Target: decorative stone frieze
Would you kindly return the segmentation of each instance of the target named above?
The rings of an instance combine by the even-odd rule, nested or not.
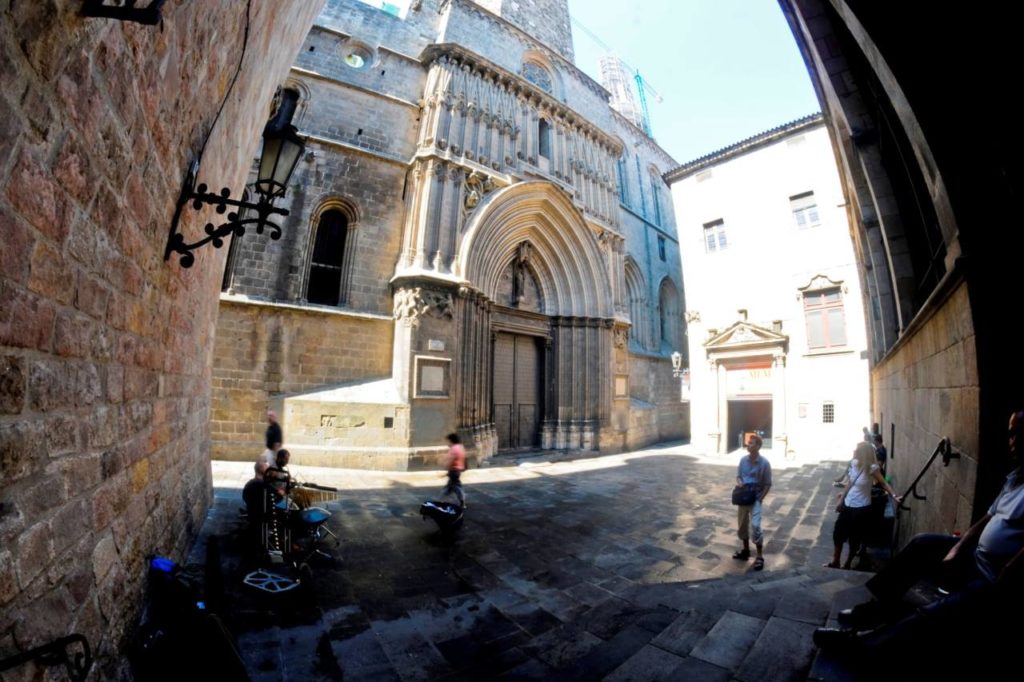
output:
[[[428,316],[440,319],[452,319],[454,315],[454,306],[452,294],[447,291],[442,291],[421,287],[399,289],[395,294],[393,313],[395,319],[410,325],[416,324],[421,316]]]

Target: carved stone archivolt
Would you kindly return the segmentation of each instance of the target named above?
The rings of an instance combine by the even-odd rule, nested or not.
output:
[[[447,291],[442,291],[420,287],[400,289],[394,296],[393,314],[395,319],[410,324],[417,322],[421,317],[426,316],[442,319],[454,319],[454,304],[452,294]]]

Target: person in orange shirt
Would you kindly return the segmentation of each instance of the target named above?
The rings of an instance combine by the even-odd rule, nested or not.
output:
[[[447,473],[448,481],[442,493],[443,497],[454,494],[458,500],[460,508],[465,509],[465,497],[461,482],[461,475],[466,467],[466,452],[457,433],[450,433],[446,437],[450,444],[448,454],[447,465]]]

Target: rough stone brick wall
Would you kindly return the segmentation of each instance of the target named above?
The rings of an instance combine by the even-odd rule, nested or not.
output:
[[[372,47],[386,45],[394,49],[399,45],[404,54],[415,57],[429,44],[435,41],[438,29],[443,17],[439,8],[448,0],[424,0],[414,4],[403,20],[356,0],[329,0],[317,20],[317,24],[351,37]]]
[[[567,0],[475,0],[475,2],[520,28],[555,50],[570,61],[574,61],[574,54],[569,10]]]
[[[284,78],[320,3],[252,2],[249,43],[241,62],[247,4],[167,2],[162,28],[80,17],[81,1],[51,0],[0,4],[0,358],[0,612],[0,659],[76,631],[86,635],[97,658],[96,680],[122,678],[125,664],[120,649],[141,605],[145,554],[158,553],[182,559],[202,520],[210,498],[208,422],[212,336],[224,253],[208,248],[188,272],[162,258],[184,170],[206,141],[200,179],[237,189],[243,184],[274,90]],[[183,228],[193,237],[213,211],[184,216]]]
[[[213,457],[218,459],[253,460],[262,449],[266,422],[265,412],[280,396],[333,386],[355,380],[388,377],[392,370],[393,320],[376,317],[225,299],[221,301],[214,352],[212,429]],[[285,445],[289,444],[289,433],[285,432]]]
[[[295,68],[315,73],[327,78],[414,102],[421,96],[425,72],[417,58],[419,54],[427,44],[426,40],[410,38],[400,43],[380,41],[376,35],[377,31],[361,32],[356,30],[349,39],[318,26],[312,30],[295,64]],[[359,70],[345,63],[346,48],[353,44],[364,46],[373,51],[371,62]],[[398,20],[380,11],[379,21],[384,22],[394,22]],[[363,12],[363,4],[358,11]]]
[[[918,532],[940,532],[965,531],[971,524],[977,476],[979,449],[979,386],[975,346],[975,334],[970,311],[967,286],[962,284],[939,309],[898,348],[872,369],[872,388],[875,419],[883,418],[881,425],[888,449],[896,455],[889,463],[887,473],[894,476],[894,486],[900,493],[914,480],[942,437],[948,437],[962,457],[943,468],[941,460],[932,465],[918,489],[928,495],[927,501],[909,500],[911,511],[900,515],[901,544]],[[890,426],[895,423],[895,442],[890,442]],[[985,506],[992,500],[978,500]]]
[[[358,213],[358,221],[349,227],[355,230],[346,308],[391,314],[391,294],[387,286],[400,248],[403,213],[401,209],[407,162],[415,148],[418,108],[347,87],[340,78],[353,69],[334,65],[331,79],[313,79],[294,74],[309,94],[300,122],[300,133],[324,139],[309,143],[313,156],[299,162],[292,180],[293,191],[280,203],[292,213],[281,221],[283,236],[275,242],[264,235],[248,235],[237,244],[231,291],[261,299],[298,302],[304,300],[307,263],[313,244],[314,219],[325,202],[341,198]],[[339,52],[339,38],[329,33],[306,41],[319,44],[321,52]],[[401,69],[414,75],[401,78],[415,81],[417,90],[422,87],[423,71],[419,64],[402,60]]]
[[[651,407],[636,408],[635,402],[631,407],[630,427],[638,429],[638,434],[629,433],[629,447],[640,447],[660,441],[689,438],[689,417],[687,404],[680,402],[680,380],[673,376],[671,360],[654,356],[630,354],[630,396]]]
[[[556,97],[581,114],[589,121],[606,131],[611,131],[612,114],[607,102],[608,94],[598,83],[576,68],[569,57],[568,62],[560,59],[540,42],[509,28],[508,24],[482,9],[470,0],[453,0],[448,6],[449,17],[437,42],[458,44],[513,73],[520,73],[524,55],[529,51],[542,53],[554,70]]]

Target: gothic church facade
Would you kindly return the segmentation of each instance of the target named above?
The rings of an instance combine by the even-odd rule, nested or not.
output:
[[[354,0],[329,0],[306,40],[286,84],[302,95],[297,125],[310,142],[292,180],[280,240],[249,234],[231,244],[216,333],[211,430],[214,457],[248,459],[260,448],[262,411],[270,405],[282,413],[288,449],[299,463],[398,470],[433,462],[444,450],[444,434],[458,430],[479,459],[506,452],[547,449],[616,452],[687,435],[688,417],[671,361],[672,352],[685,352],[680,259],[670,195],[661,176],[676,164],[653,140],[608,105],[609,93],[575,66],[567,1],[423,0],[391,13]]]

